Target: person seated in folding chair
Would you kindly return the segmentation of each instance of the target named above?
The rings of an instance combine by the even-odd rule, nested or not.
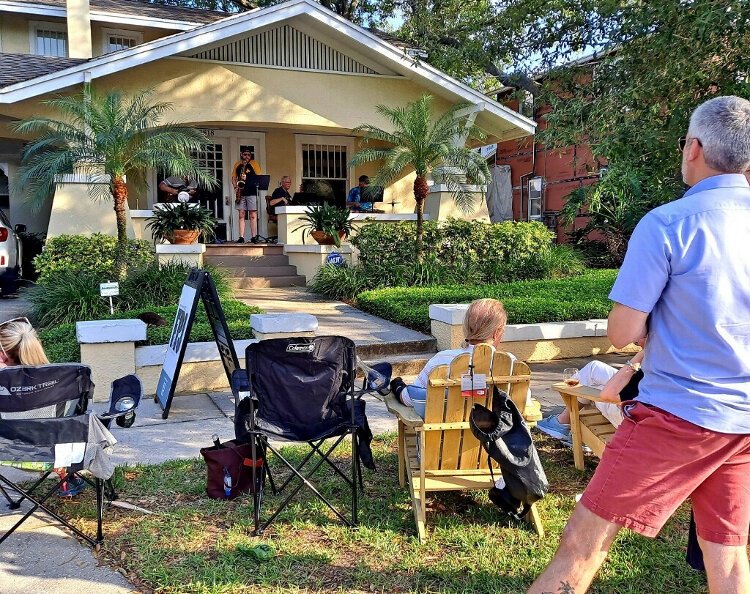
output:
[[[465,342],[464,346],[460,348],[441,351],[430,359],[412,384],[408,385],[399,377],[393,379],[391,383],[391,390],[402,404],[413,407],[420,416],[424,419],[427,394],[427,383],[430,372],[437,366],[449,364],[457,356],[464,353],[472,353],[475,345],[487,342],[497,349],[501,343],[507,319],[507,314],[502,303],[494,299],[487,298],[473,301],[468,308],[463,323]],[[509,354],[515,362],[515,356],[509,353]]]
[[[0,368],[5,367],[23,365],[45,365],[50,363],[35,330],[26,317],[19,317],[0,323]],[[75,496],[82,491],[85,485],[85,481],[79,478],[72,481],[66,481],[62,484],[58,494],[63,497]],[[67,473],[65,468],[55,470],[63,478]]]

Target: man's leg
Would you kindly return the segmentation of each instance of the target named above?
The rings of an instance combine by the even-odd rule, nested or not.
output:
[[[746,546],[731,546],[714,543],[703,539],[699,535],[698,540],[703,553],[709,587],[710,594],[747,594],[750,590],[750,566],[749,566]]]
[[[242,209],[238,209],[239,217],[239,238],[237,239],[240,239],[244,238],[245,224],[245,213],[246,211]]]
[[[250,223],[251,239],[256,237],[258,235],[257,230],[257,210],[250,210],[249,213]]]
[[[604,561],[610,546],[621,527],[597,516],[579,503],[576,507],[564,530],[558,549],[548,566],[532,585],[528,591],[529,594],[581,594],[587,590],[600,566]]]

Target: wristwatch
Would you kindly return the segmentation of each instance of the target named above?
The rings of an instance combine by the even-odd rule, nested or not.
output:
[[[631,358],[631,360],[626,361],[625,365],[630,368],[633,372],[633,373],[637,373],[641,368],[641,364],[639,363],[634,363]]]

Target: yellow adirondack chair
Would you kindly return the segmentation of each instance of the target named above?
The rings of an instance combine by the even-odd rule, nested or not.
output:
[[[597,457],[601,458],[605,448],[614,435],[616,429],[611,423],[592,403],[600,401],[599,395],[600,390],[592,387],[580,385],[572,387],[562,382],[553,385],[553,389],[560,393],[570,414],[571,420],[571,433],[575,468],[579,470],[584,470],[584,461],[583,444],[587,445]],[[591,404],[579,409],[578,398],[589,400]]]
[[[539,401],[533,401],[527,406],[527,396],[531,378],[530,371],[526,363],[512,360],[510,354],[493,350],[490,345],[482,344],[475,347],[472,361],[467,353],[459,355],[448,365],[438,366],[430,373],[427,392],[425,419],[420,418],[413,408],[402,405],[392,393],[385,398],[387,409],[398,418],[399,480],[401,487],[408,481],[420,543],[426,539],[426,493],[433,491],[464,490],[489,490],[494,484],[488,464],[487,455],[469,428],[469,414],[475,401],[491,409],[491,386],[495,385],[507,392],[532,425],[541,418]],[[471,361],[474,374],[487,374],[488,396],[483,398],[467,398],[461,395],[461,376],[469,371]],[[537,508],[534,504],[526,517],[540,537],[545,535]],[[498,468],[494,472],[497,479],[502,474]]]

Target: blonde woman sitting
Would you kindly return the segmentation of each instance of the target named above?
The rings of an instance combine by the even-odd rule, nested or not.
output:
[[[472,353],[475,345],[486,343],[498,348],[501,343],[507,320],[507,314],[502,303],[494,299],[486,298],[473,301],[468,308],[463,323],[465,342],[463,347],[441,351],[430,359],[412,384],[406,385],[400,377],[395,378],[391,383],[391,390],[402,404],[413,407],[423,419],[425,415],[427,384],[429,375],[435,367],[448,364],[458,355],[466,353]],[[511,353],[511,359],[516,359]]]

